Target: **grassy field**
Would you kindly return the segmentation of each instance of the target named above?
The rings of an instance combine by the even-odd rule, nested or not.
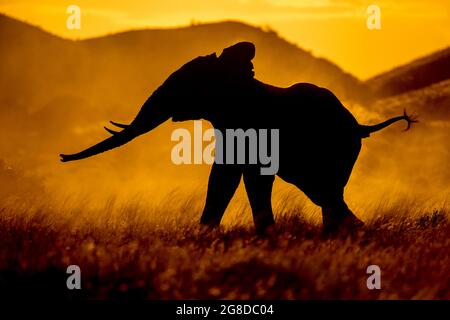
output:
[[[406,299],[450,299],[450,227],[447,210],[436,208],[418,211],[400,204],[390,206],[378,212],[368,221],[366,230],[350,237],[339,236],[327,237],[322,235],[319,224],[306,220],[301,208],[277,209],[277,229],[268,237],[256,237],[250,223],[250,212],[246,209],[235,216],[246,223],[227,223],[223,229],[212,232],[201,230],[198,223],[202,202],[196,197],[183,199],[172,197],[152,207],[142,206],[139,202],[120,205],[111,200],[103,207],[95,209],[84,208],[81,204],[75,209],[45,205],[5,205],[0,210],[0,288],[3,295],[76,299],[114,298],[119,299]],[[66,267],[72,264],[80,265],[82,278],[82,290],[67,290],[66,285]],[[366,267],[373,264],[381,266],[381,290],[368,290],[366,286]]]

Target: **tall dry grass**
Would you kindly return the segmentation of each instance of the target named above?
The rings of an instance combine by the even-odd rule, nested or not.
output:
[[[421,209],[407,202],[385,203],[366,208],[366,229],[350,237],[327,237],[321,234],[318,212],[300,204],[287,206],[288,201],[279,200],[275,207],[277,228],[269,237],[259,237],[254,234],[248,205],[238,202],[227,213],[222,229],[210,232],[201,229],[198,224],[203,202],[199,195],[186,196],[175,192],[162,201],[149,205],[137,197],[122,203],[113,198],[103,203],[92,204],[73,199],[59,205],[48,205],[45,200],[5,204],[0,210],[0,284],[2,293],[9,296],[50,297],[73,299],[121,298],[158,299],[411,299],[450,299],[449,251],[450,247],[448,209],[444,206]],[[82,290],[69,291],[66,287],[66,267],[72,264],[80,265],[82,275]],[[366,267],[373,264],[380,265],[382,290],[368,290],[366,286]]]

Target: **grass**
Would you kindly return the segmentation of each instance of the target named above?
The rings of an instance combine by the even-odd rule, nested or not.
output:
[[[0,211],[0,285],[2,294],[10,296],[77,299],[347,299],[450,299],[450,246],[448,212],[444,209],[416,210],[400,204],[386,208],[368,221],[366,230],[350,237],[338,236],[330,238],[322,235],[319,224],[308,221],[300,208],[277,208],[277,228],[270,237],[256,237],[249,221],[250,213],[245,207],[233,219],[244,223],[228,221],[223,229],[210,232],[204,231],[197,225],[203,201],[195,197],[187,198],[172,195],[164,201],[151,207],[136,202],[123,205],[115,203],[113,199],[97,209],[85,208],[80,204],[75,210],[68,205],[57,207],[27,204],[3,206]],[[72,264],[80,265],[82,275],[82,290],[67,290],[66,285],[66,267]],[[366,268],[373,263],[381,267],[381,290],[368,290],[366,286]]]

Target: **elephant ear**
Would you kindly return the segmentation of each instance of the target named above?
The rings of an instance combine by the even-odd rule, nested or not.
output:
[[[219,61],[225,66],[227,71],[230,71],[236,74],[240,74],[244,76],[249,76],[253,77],[253,65],[251,61],[255,56],[255,45],[250,42],[239,42],[239,43],[224,49],[222,53],[219,57]]]
[[[219,58],[223,61],[236,62],[248,62],[252,60],[255,56],[255,45],[250,42],[239,42],[239,43],[224,49],[222,53]]]

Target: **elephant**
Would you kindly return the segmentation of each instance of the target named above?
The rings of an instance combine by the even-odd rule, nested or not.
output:
[[[321,207],[323,228],[326,232],[358,229],[365,224],[351,212],[344,200],[344,190],[360,151],[362,139],[400,120],[407,121],[407,131],[413,122],[417,122],[416,117],[405,113],[374,125],[360,125],[350,112],[330,90],[308,83],[298,83],[285,88],[270,85],[256,79],[252,62],[256,49],[252,42],[240,42],[224,49],[218,57],[215,53],[195,58],[171,74],[147,99],[131,124],[122,124],[111,121],[121,131],[105,128],[112,136],[76,154],[60,154],[61,161],[65,162],[86,158],[120,146],[153,129],[171,118],[174,122],[200,119],[208,121],[218,130],[256,128],[275,128],[279,130],[279,168],[276,174],[283,180],[296,186],[315,204]],[[219,226],[223,215],[239,184],[242,177],[251,207],[256,231],[263,233],[273,228],[275,222],[271,203],[272,189],[275,175],[262,175],[259,170],[262,164],[222,164],[214,162],[210,173],[205,205],[200,221],[202,225],[212,228]]]

